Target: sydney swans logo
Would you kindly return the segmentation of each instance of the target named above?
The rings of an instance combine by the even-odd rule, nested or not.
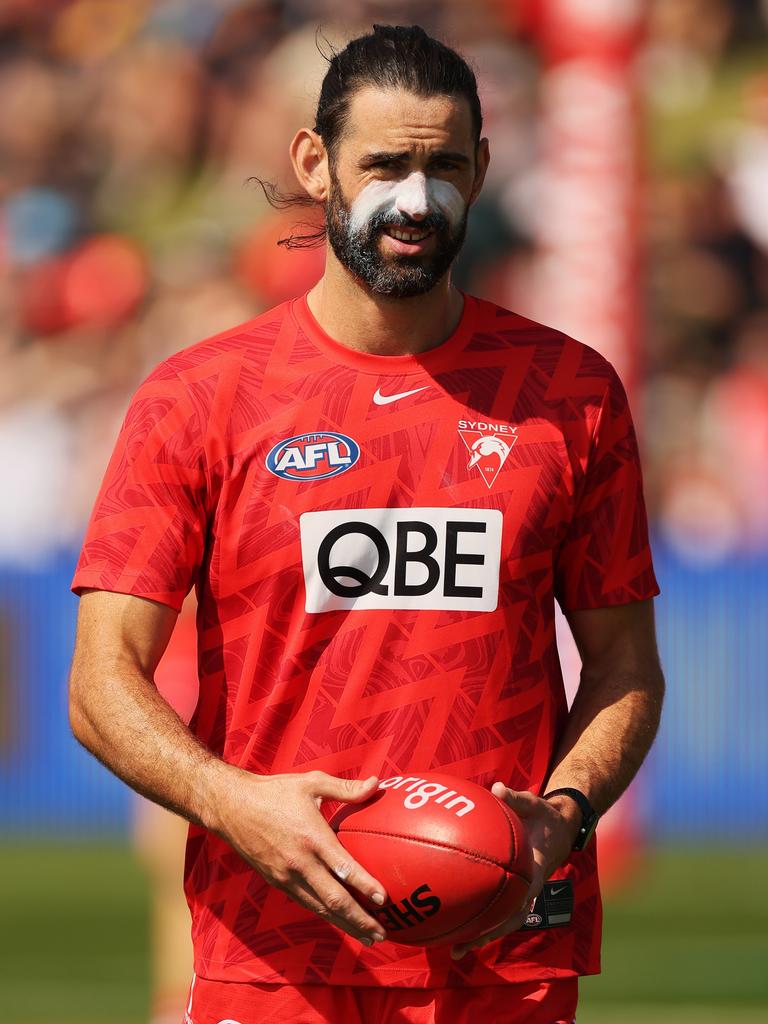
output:
[[[507,424],[488,423],[482,421],[460,420],[458,424],[458,432],[470,456],[467,469],[478,471],[490,490],[507,458],[518,437],[518,427]]]

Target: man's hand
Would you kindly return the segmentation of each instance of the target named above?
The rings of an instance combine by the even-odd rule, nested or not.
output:
[[[358,904],[339,880],[352,887],[380,905],[386,901],[386,890],[345,849],[319,810],[324,798],[355,803],[365,801],[376,792],[378,780],[374,777],[361,781],[333,777],[323,772],[261,776],[237,769],[237,774],[227,772],[226,784],[221,786],[214,830],[268,881],[303,906],[368,946],[386,937],[383,927]]]
[[[515,791],[498,782],[491,787],[493,794],[504,800],[521,819],[526,827],[533,848],[534,862],[534,872],[533,879],[520,911],[496,928],[471,941],[455,945],[451,952],[453,959],[459,960],[468,951],[479,948],[520,928],[525,922],[534,901],[541,891],[544,883],[568,858],[580,826],[580,812],[568,797],[555,797],[550,801],[545,801],[526,791]]]

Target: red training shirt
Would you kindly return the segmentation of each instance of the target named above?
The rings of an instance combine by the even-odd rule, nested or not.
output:
[[[222,759],[259,774],[320,770],[348,777],[411,775],[437,769],[487,785],[499,779],[516,789],[540,792],[567,712],[555,639],[554,599],[570,610],[645,600],[659,592],[652,565],[636,440],[624,389],[611,364],[584,343],[468,295],[460,323],[446,342],[420,355],[381,356],[350,349],[323,333],[302,296],[164,360],[138,390],[131,403],[88,528],[73,586],[136,594],[178,608],[192,585],[197,586],[200,698],[190,728]],[[447,947],[426,950],[388,942],[367,949],[270,886],[218,837],[191,825],[185,873],[198,976],[219,980],[426,987],[481,985],[598,972],[601,918],[595,846],[573,856],[557,875],[574,880],[575,909],[570,927],[515,933],[454,963]]]

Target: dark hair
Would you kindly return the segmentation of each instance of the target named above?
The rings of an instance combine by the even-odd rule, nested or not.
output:
[[[320,91],[314,129],[322,139],[332,163],[347,124],[351,98],[360,90],[370,86],[382,89],[404,89],[420,97],[441,96],[463,96],[469,105],[475,144],[479,142],[482,126],[482,115],[475,75],[467,63],[457,52],[430,36],[419,26],[390,26],[375,24],[372,33],[354,39],[340,52],[333,51]],[[274,208],[283,210],[293,206],[315,206],[320,205],[304,192],[282,194],[273,183],[254,178],[264,190],[267,199]],[[307,224],[311,230],[308,234],[288,236],[277,243],[290,248],[307,248],[323,243],[326,228]]]
[[[385,89],[403,89],[421,97],[440,95],[465,97],[470,108],[475,144],[479,141],[482,125],[482,116],[475,75],[465,61],[453,50],[430,36],[420,26],[390,26],[374,25],[372,33],[352,40],[342,52],[333,55],[322,84],[317,110],[315,128],[330,154],[334,154],[346,126],[351,97],[360,89],[369,86]]]

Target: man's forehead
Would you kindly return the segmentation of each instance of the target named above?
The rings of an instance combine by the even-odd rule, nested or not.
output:
[[[473,147],[474,136],[469,104],[463,96],[440,95],[424,97],[403,90],[364,88],[355,93],[350,102],[344,140],[358,152],[365,149],[380,150],[397,150],[424,145],[461,150],[469,154]]]

